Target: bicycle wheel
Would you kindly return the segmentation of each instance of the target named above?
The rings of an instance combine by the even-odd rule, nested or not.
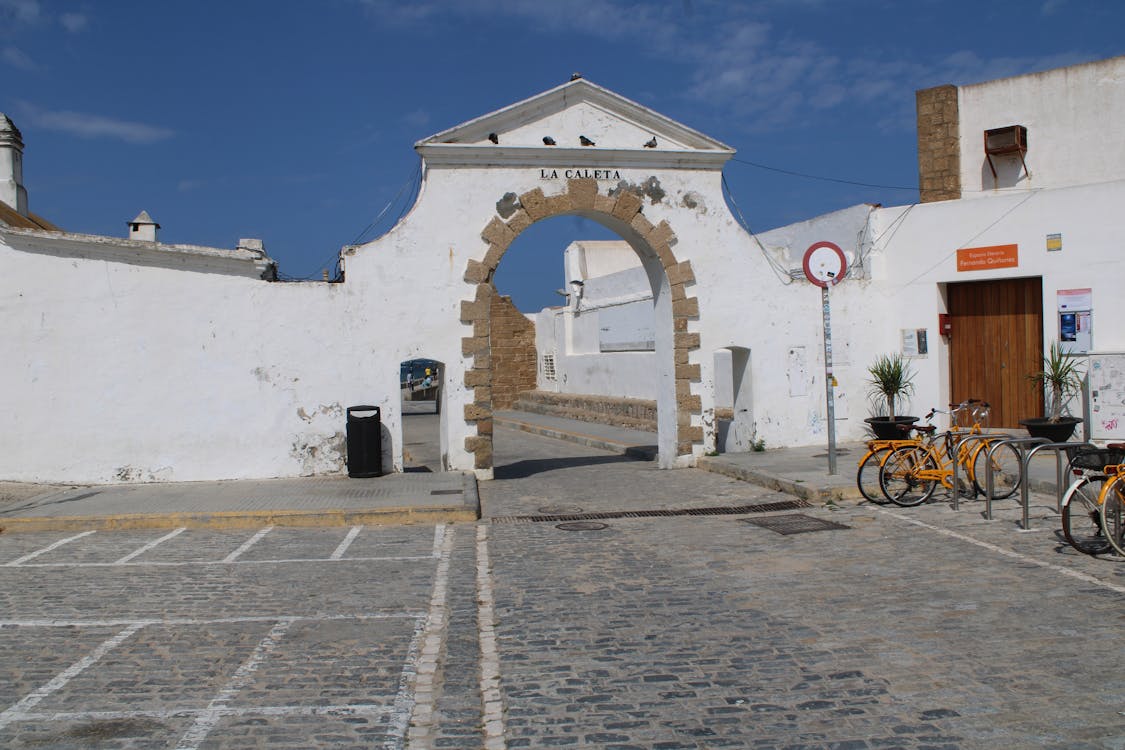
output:
[[[937,469],[935,460],[925,449],[914,446],[905,446],[894,450],[882,465],[880,473],[880,486],[886,498],[897,505],[904,507],[916,506],[924,502],[933,494],[936,483],[933,479],[923,479],[918,476],[919,471],[932,471]]]
[[[1068,543],[1077,550],[1087,555],[1097,555],[1110,551],[1111,547],[1102,528],[1101,518],[1102,514],[1097,499],[1102,482],[1083,475],[1072,483],[1063,498],[1061,518],[1063,533]]]
[[[985,495],[986,470],[990,459],[993,471],[993,500],[1010,498],[1019,488],[1022,477],[1022,465],[1019,453],[1014,445],[1008,444],[998,446],[989,460],[988,456],[989,443],[981,443],[974,453],[972,471],[974,488],[981,495]]]
[[[1103,532],[1107,542],[1114,548],[1119,555],[1125,556],[1125,493],[1125,476],[1117,475],[1106,481],[1101,494],[1103,498],[1101,523]]]
[[[891,449],[887,447],[882,447],[869,452],[860,463],[857,472],[857,486],[864,498],[871,502],[879,504],[887,504],[888,500],[882,491],[879,479],[880,465]]]

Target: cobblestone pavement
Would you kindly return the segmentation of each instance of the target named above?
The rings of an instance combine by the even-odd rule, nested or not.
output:
[[[486,518],[476,525],[215,531],[0,534],[0,747],[211,748],[278,747],[542,748],[1125,748],[1125,661],[1120,654],[1125,566],[1072,553],[1058,538],[1047,500],[1037,498],[1035,531],[1017,532],[1010,502],[988,523],[974,507],[955,513],[941,503],[917,508],[804,508],[782,512],[602,519],[605,529],[569,531],[522,517],[752,506],[788,498],[704,471],[660,471],[652,464],[498,428],[496,481],[480,485]],[[847,527],[786,535],[749,522],[797,513]]]

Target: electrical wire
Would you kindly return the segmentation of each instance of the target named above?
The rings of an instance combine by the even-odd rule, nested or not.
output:
[[[874,188],[919,192],[919,187],[908,187],[870,183],[815,175],[774,167],[747,160],[732,157],[731,161],[761,169],[806,179]]]
[[[726,178],[725,173],[721,177],[721,184],[725,196],[734,210],[735,218],[754,240],[760,249],[763,256],[783,285],[789,285],[793,283],[793,279],[788,269],[781,265],[769,252],[756,234],[749,225],[735,199]]]
[[[416,191],[420,188],[421,168],[420,160],[411,173],[409,178],[403,184],[394,197],[366,227],[352,240],[351,245],[360,244],[364,239],[366,235],[379,225],[381,220],[393,206],[397,204],[405,191],[411,187],[411,196],[416,195]],[[408,199],[404,204],[404,208],[400,210],[396,217],[395,224],[405,214],[406,208],[413,203]]]
[[[361,244],[366,241],[365,237],[373,230],[380,226],[381,221],[394,206],[399,205],[405,191],[409,188],[410,192],[407,196],[406,200],[401,202],[401,207],[391,223],[392,227],[397,224],[413,204],[420,190],[421,180],[421,162],[419,161],[408,178],[402,185],[394,196],[368,225],[348,244],[353,245]],[[307,276],[295,276],[278,272],[278,280],[292,282],[317,280],[327,265],[320,265],[321,271]],[[340,275],[340,256],[339,251],[334,251],[333,277],[338,279]]]
[[[765,170],[805,179],[881,189],[921,192],[918,186],[910,187],[872,183],[810,174],[771,166],[743,159],[732,157],[730,161]],[[1024,192],[1027,188],[1014,186],[1003,188],[996,187],[976,189],[962,187],[958,189],[962,193],[987,193]]]
[[[1012,213],[1037,194],[1043,188],[1039,188],[1031,191],[1021,200],[1013,206],[1004,211],[999,217],[948,253],[940,258],[937,262],[924,270],[916,276],[902,285],[903,291],[924,276],[943,264],[958,251],[965,248]]]

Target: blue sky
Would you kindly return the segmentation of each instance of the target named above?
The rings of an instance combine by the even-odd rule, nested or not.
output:
[[[230,247],[241,237],[260,237],[286,276],[319,278],[342,245],[383,234],[407,206],[419,158],[411,146],[421,138],[566,82],[572,71],[737,148],[737,160],[724,170],[735,197],[754,230],[760,231],[861,202],[908,205],[917,197],[914,90],[944,83],[964,84],[1124,54],[1125,3],[1114,0],[997,0],[987,3],[952,0],[762,0],[758,2],[586,0],[580,3],[503,0],[391,2],[383,0],[133,2],[129,0],[0,0],[0,109],[19,125],[26,143],[24,169],[31,210],[71,231],[124,236],[126,222],[144,208],[161,224],[163,241]],[[497,272],[497,285],[527,311],[559,302],[562,248],[568,240],[606,236],[579,220],[554,219],[522,235]],[[882,187],[872,187],[793,176],[745,163]]]

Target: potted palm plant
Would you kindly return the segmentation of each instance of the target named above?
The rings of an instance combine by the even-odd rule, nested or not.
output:
[[[1065,442],[1070,438],[1081,418],[1063,415],[1064,407],[1071,397],[1080,392],[1083,381],[1083,374],[1078,361],[1064,352],[1056,341],[1050,345],[1048,354],[1043,358],[1043,370],[1027,376],[1038,387],[1043,389],[1047,400],[1047,410],[1048,416],[1024,419],[1019,421],[1032,437],[1044,437],[1053,442]]]
[[[869,378],[869,393],[877,415],[865,420],[878,439],[895,439],[905,436],[899,425],[910,425],[917,421],[918,417],[896,415],[896,404],[901,404],[901,400],[913,392],[913,381],[914,373],[906,359],[899,353],[881,356],[868,368]],[[885,406],[886,415],[880,414]]]

